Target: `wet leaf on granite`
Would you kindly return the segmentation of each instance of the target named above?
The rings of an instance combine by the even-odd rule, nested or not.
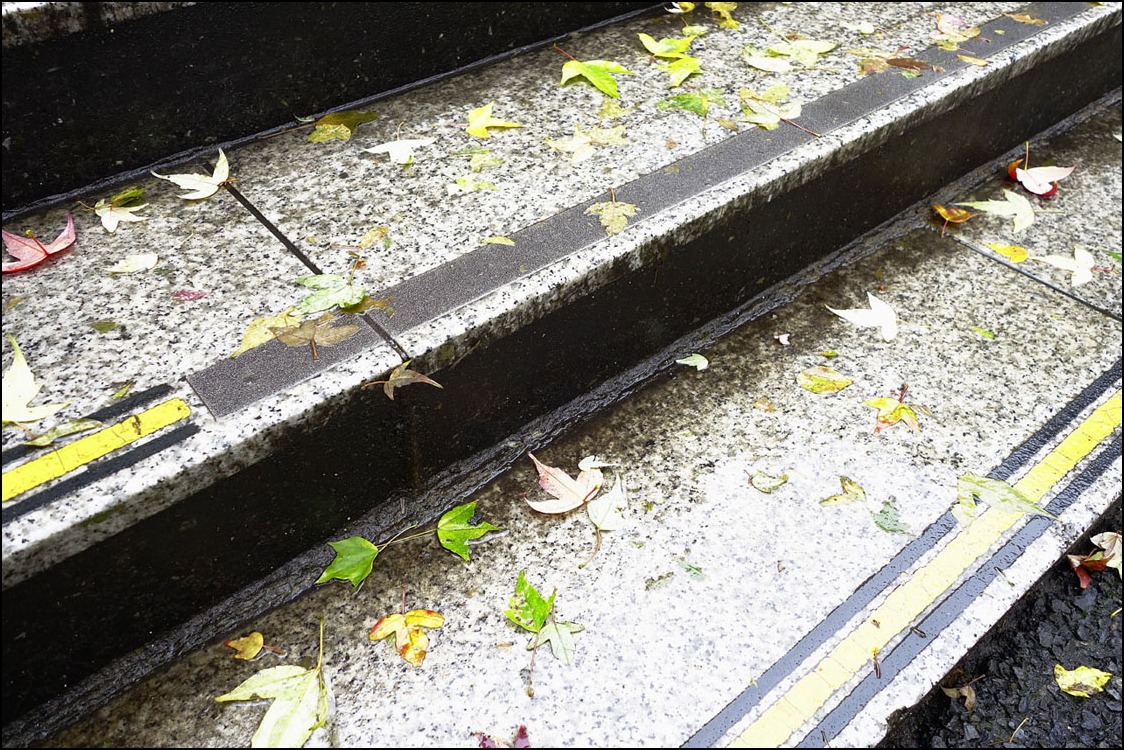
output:
[[[237,350],[229,356],[234,358],[253,348],[261,345],[274,338],[273,329],[294,327],[300,324],[302,316],[294,313],[292,306],[280,314],[270,317],[259,317],[252,321],[243,335],[241,343]]]
[[[414,160],[414,149],[432,145],[436,140],[432,138],[424,138],[422,139],[398,140],[381,144],[372,148],[363,148],[359,150],[373,154],[387,154],[393,163],[404,166],[412,164]]]
[[[457,506],[444,514],[439,519],[436,531],[440,544],[467,562],[470,558],[468,541],[477,539],[492,531],[496,531],[500,528],[485,521],[481,521],[474,525],[472,521],[476,513],[476,502],[472,501]]]
[[[325,142],[333,140],[348,141],[361,124],[372,121],[378,117],[377,113],[372,111],[348,110],[329,114],[316,121],[314,128],[307,140],[311,142]]]
[[[34,407],[29,406],[30,402],[35,399],[43,386],[36,382],[32,372],[17,342],[11,334],[6,334],[13,348],[13,357],[11,365],[3,374],[2,383],[2,420],[4,424],[13,423],[18,424],[36,422],[54,414],[67,406],[69,402],[50,404]]]
[[[1071,273],[1071,286],[1076,287],[1092,281],[1092,270],[1094,266],[1094,258],[1083,245],[1074,245],[1074,254],[1072,258],[1055,254],[1033,259]]]
[[[613,236],[623,231],[627,224],[629,218],[635,216],[639,208],[633,204],[617,201],[613,193],[610,202],[600,202],[593,204],[586,209],[584,213],[588,215],[596,215],[606,232],[607,236]]]
[[[73,434],[99,428],[104,424],[100,421],[87,418],[76,418],[63,423],[52,428],[38,436],[23,443],[35,447],[44,447],[53,444],[55,440]]]
[[[346,539],[328,543],[335,552],[335,557],[314,583],[319,584],[337,579],[350,581],[355,589],[373,570],[373,563],[379,552],[379,547],[362,537],[353,536]]]
[[[67,225],[56,239],[46,244],[42,243],[29,231],[23,236],[2,230],[2,238],[5,251],[17,260],[10,262],[2,262],[2,273],[8,273],[22,271],[38,265],[50,256],[64,251],[73,246],[76,240],[76,234],[72,215],[68,214]],[[9,303],[12,307],[15,303]]]
[[[107,200],[103,198],[96,203],[93,209],[95,213],[100,219],[103,226],[109,233],[114,233],[121,222],[136,222],[145,221],[147,217],[138,216],[135,212],[149,205],[142,200],[146,187],[131,187],[118,193]]]
[[[547,138],[546,142],[553,149],[571,154],[570,160],[573,165],[584,161],[594,155],[596,145],[621,145],[629,143],[623,136],[625,126],[621,125],[610,128],[594,127],[583,134],[579,125],[575,125],[575,133],[573,137],[554,140]]]
[[[418,609],[407,612],[391,614],[378,620],[369,633],[369,640],[373,641],[385,639],[394,634],[396,641],[396,649],[403,659],[416,667],[421,667],[429,646],[429,638],[424,629],[433,629],[442,627],[445,621],[443,615],[435,611],[426,609]]]
[[[826,506],[855,503],[853,502],[865,503],[866,499],[866,495],[863,489],[858,483],[846,476],[840,476],[840,481],[843,492],[821,500],[819,505]]]
[[[839,310],[825,305],[827,309],[859,328],[866,328],[870,327],[879,328],[883,339],[887,341],[893,340],[896,336],[898,331],[897,316],[893,307],[869,292],[867,293],[869,308]]]
[[[528,453],[536,468],[540,487],[554,499],[524,498],[534,511],[547,514],[556,514],[568,512],[590,501],[600,489],[604,480],[603,474],[599,468],[593,468],[581,471],[576,479],[561,469],[543,464],[533,454]]]
[[[976,503],[977,497],[991,507],[1000,508],[1009,513],[1041,515],[1050,518],[1057,518],[1036,504],[1013,486],[1002,480],[987,478],[969,472],[959,478],[957,491],[958,495],[957,501],[952,507],[953,516],[963,525],[968,525],[975,518],[977,510]]]
[[[468,114],[467,132],[474,137],[483,138],[489,138],[491,134],[488,128],[520,128],[524,126],[511,122],[502,120],[492,117],[491,113],[494,106],[494,101],[483,106],[472,110]]]
[[[172,182],[189,193],[178,196],[186,200],[200,200],[208,198],[215,194],[222,184],[229,182],[229,161],[220,147],[216,166],[211,176],[188,173],[166,175],[150,172],[156,177]]]
[[[583,78],[605,94],[615,99],[619,98],[619,89],[614,74],[632,74],[632,72],[619,63],[609,60],[578,61],[555,45],[555,49],[570,58],[563,66],[561,76],[560,85],[564,85],[572,79]]]
[[[313,360],[319,360],[318,346],[330,346],[341,342],[357,334],[360,330],[359,326],[352,324],[334,325],[337,319],[331,312],[325,313],[315,320],[308,320],[297,326],[272,328],[271,332],[284,344],[289,347],[309,346]]]
[[[797,374],[796,379],[798,385],[806,390],[815,393],[835,393],[849,386],[853,383],[852,379],[841,374],[831,367],[820,365],[805,370]]]
[[[1019,232],[1033,224],[1035,217],[1035,210],[1026,198],[1009,190],[1003,189],[1005,200],[1001,201],[994,200],[956,203],[957,206],[965,206],[986,213],[1012,219],[1012,227],[1013,231]]]

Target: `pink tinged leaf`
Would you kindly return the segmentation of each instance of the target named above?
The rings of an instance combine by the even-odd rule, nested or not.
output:
[[[67,226],[54,241],[45,245],[36,239],[11,233],[3,229],[2,233],[5,250],[18,260],[14,262],[4,262],[2,268],[3,274],[27,269],[39,264],[49,256],[67,249],[77,240],[72,215],[68,213],[68,221]]]
[[[603,473],[597,468],[581,472],[576,480],[560,469],[542,464],[533,454],[527,453],[535,464],[538,474],[540,487],[555,499],[541,500],[527,499],[528,504],[536,511],[547,514],[555,514],[564,513],[579,507],[590,500],[600,488],[603,482]]]
[[[186,290],[181,290],[173,292],[172,297],[177,302],[195,301],[207,296],[210,293],[206,291]]]
[[[1016,168],[1016,178],[1024,188],[1033,193],[1041,195],[1051,192],[1054,183],[1067,177],[1075,170],[1075,166],[1069,167],[1037,167],[1025,170],[1021,168]]]
[[[525,725],[519,725],[517,729],[514,741],[514,748],[530,748],[532,747],[529,740],[527,730]]]

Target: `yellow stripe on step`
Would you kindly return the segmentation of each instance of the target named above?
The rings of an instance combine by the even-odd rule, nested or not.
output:
[[[874,656],[953,586],[981,555],[985,554],[1023,514],[990,507],[966,527],[962,527],[943,549],[899,586],[825,657],[806,675],[785,692],[731,743],[731,747],[763,748],[778,747],[804,726],[838,689],[849,683],[855,675],[872,670]],[[1122,393],[1118,391],[1086,418],[1055,448],[1034,465],[1014,486],[1030,500],[1037,503],[1060,480],[1120,426],[1122,419]]]
[[[190,408],[182,399],[174,398],[127,418],[116,424],[89,435],[3,473],[3,503],[8,501],[32,489],[77,469],[88,463],[130,444],[169,425],[182,420],[190,415]]]

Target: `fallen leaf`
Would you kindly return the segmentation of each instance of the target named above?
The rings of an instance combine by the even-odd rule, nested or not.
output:
[[[1071,273],[1071,286],[1076,287],[1092,281],[1092,270],[1094,263],[1093,256],[1081,245],[1075,245],[1073,258],[1052,254],[1034,260],[1048,264],[1054,267]]]
[[[953,516],[963,525],[968,525],[976,516],[976,497],[992,507],[1000,508],[1008,513],[1041,515],[1050,518],[1057,518],[1036,504],[1014,487],[1005,481],[983,477],[969,472],[959,478],[957,492],[958,498],[952,509]]]
[[[622,477],[617,477],[611,489],[601,493],[586,503],[586,508],[589,519],[599,531],[611,531],[619,529],[625,523],[621,512],[626,505],[625,483]]]
[[[496,531],[500,528],[489,523],[482,521],[475,525],[470,522],[475,515],[476,502],[472,501],[455,507],[441,516],[437,526],[437,536],[442,546],[458,555],[467,562],[470,558],[470,553],[467,541],[479,538],[492,531]]]
[[[719,17],[719,27],[735,30],[741,29],[739,22],[732,17],[732,13],[738,6],[738,2],[707,2],[703,4],[715,15]]]
[[[635,216],[639,208],[633,204],[618,201],[614,199],[609,202],[600,202],[593,204],[586,209],[584,213],[588,215],[597,215],[601,224],[606,232],[607,236],[612,236],[621,232],[627,224],[629,218]]]
[[[787,483],[789,478],[787,473],[783,473],[778,476],[773,476],[761,471],[756,471],[750,478],[749,483],[754,489],[767,494],[772,492]]]
[[[1052,194],[1056,187],[1056,183],[1067,177],[1075,170],[1077,166],[1065,167],[1056,167],[1049,166],[1024,169],[1020,167],[1015,170],[1017,181],[1027,190],[1038,195]]]
[[[124,397],[129,390],[135,385],[135,381],[127,381],[125,382],[117,382],[112,384],[112,386],[118,389],[109,398],[116,400]]]
[[[883,397],[863,401],[863,403],[877,410],[875,433],[879,433],[883,430],[892,426],[900,421],[906,424],[915,432],[919,432],[920,430],[917,414],[911,406],[902,402],[897,398]]]
[[[819,57],[835,48],[838,43],[805,39],[796,39],[789,41],[783,41],[768,48],[767,54],[773,56],[787,57],[806,68],[815,67],[819,61]]]
[[[480,138],[490,138],[489,128],[520,128],[524,126],[512,122],[504,121],[492,117],[491,113],[494,106],[494,101],[483,106],[472,110],[468,113],[468,122],[467,131],[470,135]]]
[[[1020,263],[1026,260],[1029,256],[1029,252],[1024,248],[1020,246],[994,243],[982,243],[987,247],[1007,258],[1014,263]]]
[[[716,89],[707,88],[693,93],[676,94],[656,103],[656,107],[660,109],[679,109],[696,114],[701,117],[706,118],[712,102],[723,107],[727,106],[721,92]]]
[[[91,327],[99,334],[104,334],[116,329],[120,326],[117,322],[110,319],[98,320],[90,323]]]
[[[196,301],[209,295],[209,292],[205,291],[189,290],[179,290],[172,293],[173,302],[181,303],[191,301]]]
[[[854,309],[838,310],[825,306],[832,312],[856,326],[861,328],[876,327],[881,329],[882,338],[887,341],[893,340],[897,336],[898,329],[896,312],[890,305],[868,292],[869,309]]]
[[[834,495],[819,501],[819,505],[826,506],[855,503],[865,503],[866,499],[865,491],[857,482],[845,476],[840,476],[840,481],[843,492],[840,494]]]
[[[830,367],[820,365],[805,370],[797,374],[796,381],[799,386],[814,393],[834,393],[840,391],[853,383],[852,379],[845,376]]]
[[[599,457],[594,455],[584,457],[579,463],[578,467],[580,471],[592,470],[597,468],[614,467],[618,466],[618,464],[605,461]]]
[[[970,330],[980,336],[988,340],[993,340],[996,338],[996,334],[989,330],[976,326],[969,326]]]
[[[770,87],[760,94],[748,89],[740,89],[739,94],[742,104],[742,109],[747,121],[766,130],[772,130],[778,128],[781,121],[794,119],[801,115],[801,105],[797,103],[781,104],[789,95],[789,88],[781,83]]]
[[[394,400],[394,392],[396,388],[416,383],[425,383],[443,390],[443,386],[425,375],[407,368],[413,360],[407,360],[393,369],[388,379],[368,382],[363,384],[361,388],[367,388],[382,383],[384,392],[390,400]]]
[[[525,571],[520,571],[515,590],[515,595],[509,599],[509,608],[503,612],[506,618],[519,627],[535,633],[539,632],[552,612],[557,592],[556,589],[548,599],[542,597],[538,590],[525,579]]]
[[[553,149],[571,154],[571,163],[577,164],[593,156],[597,145],[623,145],[629,143],[623,136],[625,126],[621,125],[610,128],[595,127],[583,134],[579,126],[575,124],[575,135],[570,138],[555,140],[549,138],[545,139],[548,145]]]
[[[158,254],[153,253],[126,255],[123,259],[114,265],[106,269],[106,272],[112,275],[121,274],[134,274],[150,270],[156,267],[159,260]]]
[[[709,362],[707,358],[702,355],[696,353],[675,361],[678,364],[693,367],[698,371],[703,371],[709,368]]]
[[[369,633],[369,640],[373,641],[385,639],[393,634],[396,638],[396,648],[403,659],[416,667],[420,667],[427,653],[429,641],[425,628],[433,629],[443,627],[444,617],[436,611],[418,609],[402,614],[396,613],[379,619]]]
[[[294,311],[301,315],[311,315],[327,311],[338,306],[343,307],[355,305],[361,302],[365,296],[365,290],[362,285],[350,282],[339,274],[320,274],[303,276],[296,279],[294,283],[316,290],[295,306]]]
[[[870,512],[875,523],[879,528],[888,533],[901,534],[911,534],[909,526],[900,520],[900,513],[895,503],[893,498],[884,502],[880,510]]]
[[[254,660],[260,653],[264,644],[264,638],[261,632],[253,631],[248,635],[240,638],[224,641],[224,645],[236,650],[233,658],[241,660]]]
[[[321,621],[319,654],[316,666],[308,669],[295,665],[283,665],[262,670],[231,691],[214,699],[219,702],[259,699],[269,699],[273,701],[251,739],[251,747],[302,747],[314,730],[326,724],[329,711],[327,689],[322,672],[323,656],[323,622]]]
[[[792,67],[789,61],[781,57],[771,56],[765,51],[751,45],[746,45],[741,52],[742,56],[751,67],[768,72],[781,73],[791,72]]]
[[[600,489],[604,480],[602,471],[596,468],[581,471],[576,479],[572,478],[563,470],[543,464],[533,454],[528,453],[536,468],[540,487],[553,498],[545,500],[526,498],[528,504],[537,512],[548,514],[556,514],[568,512],[590,501]]]
[[[233,358],[274,338],[273,328],[287,328],[299,325],[302,319],[301,315],[295,314],[292,307],[279,314],[271,317],[259,317],[252,321],[243,335],[241,343],[237,350],[229,356]]]
[[[1026,198],[1009,190],[1003,189],[1005,201],[994,201],[962,202],[955,205],[973,208],[983,212],[1011,218],[1013,230],[1017,232],[1029,227],[1034,221],[1034,211],[1033,207]]]
[[[1021,23],[1036,25],[1047,25],[1047,21],[1033,17],[1028,14],[1022,13],[1017,13],[1013,14],[1003,14],[1010,18]]]
[[[189,200],[199,200],[207,198],[215,194],[220,186],[229,181],[229,164],[224,152],[219,148],[219,156],[213,174],[209,176],[194,174],[175,174],[166,176],[151,172],[156,177],[172,182],[181,188],[191,192],[178,197]]]
[[[314,583],[318,584],[325,583],[335,579],[350,581],[355,589],[371,573],[374,561],[379,552],[379,548],[368,540],[358,536],[353,536],[346,539],[328,543],[336,553],[332,561]]]
[[[347,110],[328,114],[316,121],[314,128],[308,137],[309,142],[325,142],[333,140],[348,141],[360,124],[372,121],[378,117],[377,113],[372,111]]]
[[[136,222],[145,221],[147,217],[138,216],[134,213],[144,208],[149,204],[143,202],[144,187],[131,187],[107,199],[99,199],[94,207],[95,214],[99,217],[104,228],[110,233],[114,233],[120,222]]]
[[[1092,580],[1089,574],[1113,567],[1121,575],[1121,535],[1117,532],[1106,532],[1092,536],[1091,541],[1100,548],[1088,555],[1067,555],[1070,564],[1078,578],[1082,589],[1086,588]]]
[[[480,239],[480,244],[497,244],[509,246],[514,246],[516,243],[508,237],[502,236],[493,236]]]
[[[688,56],[688,50],[695,38],[694,36],[687,36],[680,38],[664,38],[658,41],[646,33],[639,33],[638,37],[647,51],[654,56],[677,59]]]
[[[1102,692],[1105,684],[1111,679],[1112,674],[1101,670],[1085,666],[1079,666],[1073,670],[1068,670],[1056,663],[1054,671],[1055,680],[1063,692],[1078,697],[1087,698],[1094,694]]]
[[[30,407],[29,403],[34,400],[42,388],[41,384],[36,383],[32,372],[17,342],[11,334],[5,334],[13,347],[13,357],[11,365],[3,374],[2,383],[2,423],[27,423],[36,422],[54,414],[67,406],[69,402]]]
[[[668,62],[658,64],[658,67],[669,74],[669,85],[673,88],[679,86],[691,75],[701,70],[701,61],[697,58],[690,56],[685,56],[678,59]]]
[[[978,67],[984,67],[988,65],[990,61],[989,60],[973,56],[958,53],[957,58],[965,62]]]
[[[13,234],[3,229],[2,234],[3,244],[6,252],[17,260],[2,263],[2,273],[8,273],[22,271],[38,265],[50,256],[68,250],[77,241],[72,215],[68,214],[67,225],[53,242],[43,244],[29,232],[24,236]]]
[[[510,744],[479,732],[472,733],[477,739],[481,748],[506,748],[510,747],[519,748],[529,748],[531,747],[526,728],[524,725],[519,725],[516,731],[514,743]]]
[[[932,209],[938,213],[945,222],[942,228],[942,236],[944,236],[948,223],[962,223],[977,215],[965,209],[954,207],[947,207],[940,204],[933,204]]]
[[[954,51],[959,48],[960,44],[980,35],[980,29],[969,24],[955,16],[945,13],[937,13],[937,30],[931,34],[930,38],[938,42],[938,46],[945,50]]]
[[[449,196],[471,193],[481,190],[499,191],[497,187],[494,183],[484,180],[479,180],[468,176],[455,178],[455,183],[446,186]]]
[[[977,700],[975,690],[970,684],[966,686],[957,688],[951,688],[941,687],[942,692],[955,701],[958,698],[962,697],[965,699],[964,706],[965,710],[970,711],[974,710]]]
[[[527,646],[527,650],[533,650],[542,645],[550,642],[552,654],[567,666],[573,663],[576,650],[576,646],[573,635],[584,630],[584,626],[571,622],[558,622],[551,616]]]
[[[73,434],[101,427],[103,423],[97,420],[85,418],[76,418],[63,423],[52,428],[40,435],[23,443],[26,445],[36,447],[43,447],[51,445],[57,439]]]
[[[414,157],[414,149],[431,145],[435,142],[435,138],[424,138],[422,139],[400,140],[388,142],[372,148],[363,148],[359,150],[373,154],[387,154],[392,162],[399,165],[409,165],[413,163]]]
[[[584,78],[590,83],[605,94],[615,99],[619,98],[619,91],[617,82],[612,74],[632,74],[632,72],[616,62],[607,60],[595,60],[584,62],[572,59],[563,65],[560,83],[562,85],[575,78]]]
[[[299,326],[274,328],[270,331],[284,344],[289,347],[310,346],[313,360],[318,360],[317,346],[330,346],[341,342],[357,334],[360,330],[359,326],[352,324],[333,326],[337,319],[332,313],[328,312],[316,319],[303,322]]]

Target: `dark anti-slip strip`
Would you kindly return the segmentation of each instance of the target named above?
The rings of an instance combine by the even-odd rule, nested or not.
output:
[[[812,654],[830,639],[854,616],[863,610],[891,583],[954,528],[957,523],[950,512],[946,512],[905,547],[799,641],[793,647],[688,740],[681,747],[711,747],[716,745],[727,732]],[[1096,379],[1024,442],[1014,449],[1003,462],[988,474],[988,478],[1006,481],[1075,421],[1077,417],[1120,380],[1123,361],[1119,360]]]
[[[824,747],[848,725],[876,694],[889,685],[893,679],[972,603],[1001,572],[1011,566],[1033,542],[1043,535],[1052,523],[1050,519],[1036,515],[1027,520],[1027,524],[982,565],[978,571],[955,590],[918,625],[925,638],[910,629],[892,652],[880,654],[880,678],[872,672],[865,677],[843,701],[825,716],[796,747]],[[1112,466],[1121,453],[1122,441],[1119,433],[1110,445],[1099,453],[1085,469],[1045,507],[1049,512],[1059,515]]]

